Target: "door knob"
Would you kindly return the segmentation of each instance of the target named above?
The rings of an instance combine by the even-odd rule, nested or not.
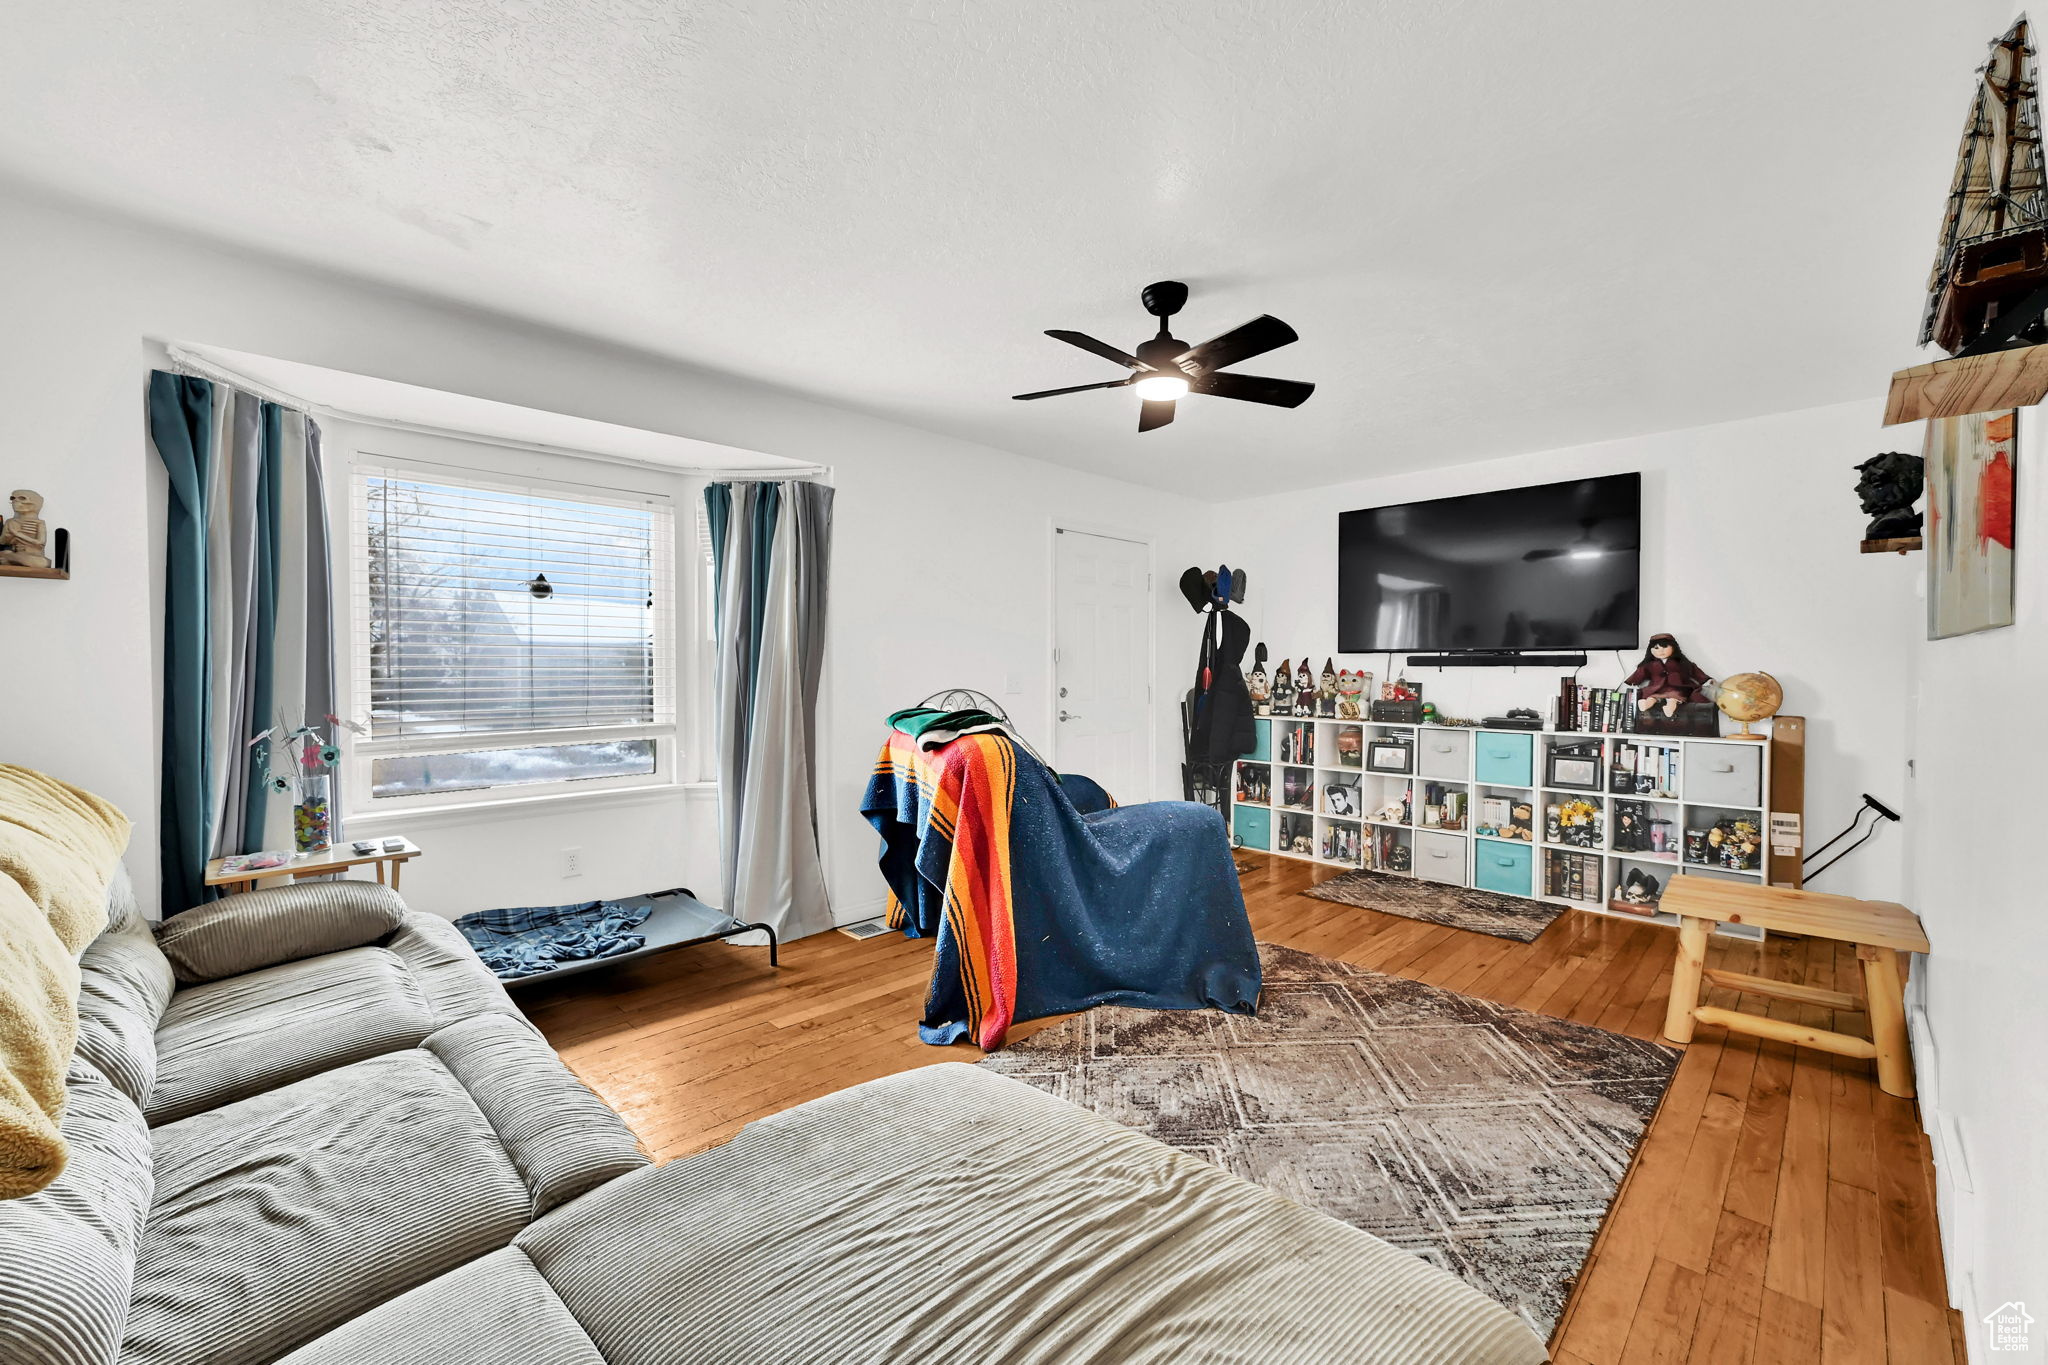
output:
[[[1059,719],[1063,722],[1080,719],[1081,717],[1062,709],[1059,713]]]

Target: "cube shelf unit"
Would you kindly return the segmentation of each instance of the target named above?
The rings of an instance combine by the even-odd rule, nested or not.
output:
[[[1763,883],[1768,826],[1769,743],[1626,733],[1501,730],[1302,717],[1259,717],[1254,750],[1235,761],[1233,796],[1264,791],[1267,802],[1232,800],[1232,837],[1238,846],[1326,865],[1377,870],[1539,900],[1604,914],[1676,924],[1674,916],[1611,907],[1632,867],[1663,882],[1678,873]],[[1688,860],[1687,830],[1705,831],[1726,818],[1750,820],[1759,830],[1756,868]],[[1663,852],[1616,849],[1616,801],[1641,802],[1667,835]],[[1560,750],[1583,750],[1597,757],[1597,790],[1550,785],[1549,758]],[[1489,800],[1529,806],[1529,838],[1500,838],[1486,820]],[[1366,752],[1375,740],[1407,743],[1412,772],[1394,774],[1366,767]],[[1598,815],[1575,832],[1547,829],[1548,807],[1587,802]],[[1581,898],[1552,893],[1548,870],[1578,858]],[[1750,926],[1722,925],[1719,932],[1735,937],[1761,938]],[[1630,773],[1629,791],[1615,791],[1617,761]],[[1336,784],[1349,788],[1349,798],[1331,799]]]

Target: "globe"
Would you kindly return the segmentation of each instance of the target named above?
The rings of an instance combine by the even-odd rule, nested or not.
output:
[[[1741,724],[1741,730],[1731,738],[1763,739],[1763,735],[1751,733],[1750,723],[1766,719],[1777,713],[1783,702],[1782,687],[1774,677],[1764,672],[1746,672],[1718,680],[1714,699],[1717,706],[1724,714]]]

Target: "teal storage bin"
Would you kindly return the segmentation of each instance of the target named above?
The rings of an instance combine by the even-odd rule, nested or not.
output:
[[[1251,760],[1271,761],[1272,753],[1272,731],[1273,721],[1269,718],[1255,719],[1256,744],[1252,752],[1241,757]]]
[[[1526,897],[1532,895],[1534,850],[1528,843],[1480,838],[1475,840],[1474,863],[1474,885],[1480,889]]]
[[[1233,811],[1234,829],[1237,843],[1244,847],[1261,851],[1271,851],[1271,826],[1272,812],[1267,808],[1244,806],[1234,806]]]
[[[1477,737],[1475,755],[1475,778],[1479,783],[1515,787],[1534,787],[1533,773],[1534,735],[1483,731]]]

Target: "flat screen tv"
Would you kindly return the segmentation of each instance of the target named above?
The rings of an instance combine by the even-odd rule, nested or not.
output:
[[[1346,512],[1339,519],[1338,648],[1344,653],[1629,649],[1639,644],[1640,473],[1628,473]]]

